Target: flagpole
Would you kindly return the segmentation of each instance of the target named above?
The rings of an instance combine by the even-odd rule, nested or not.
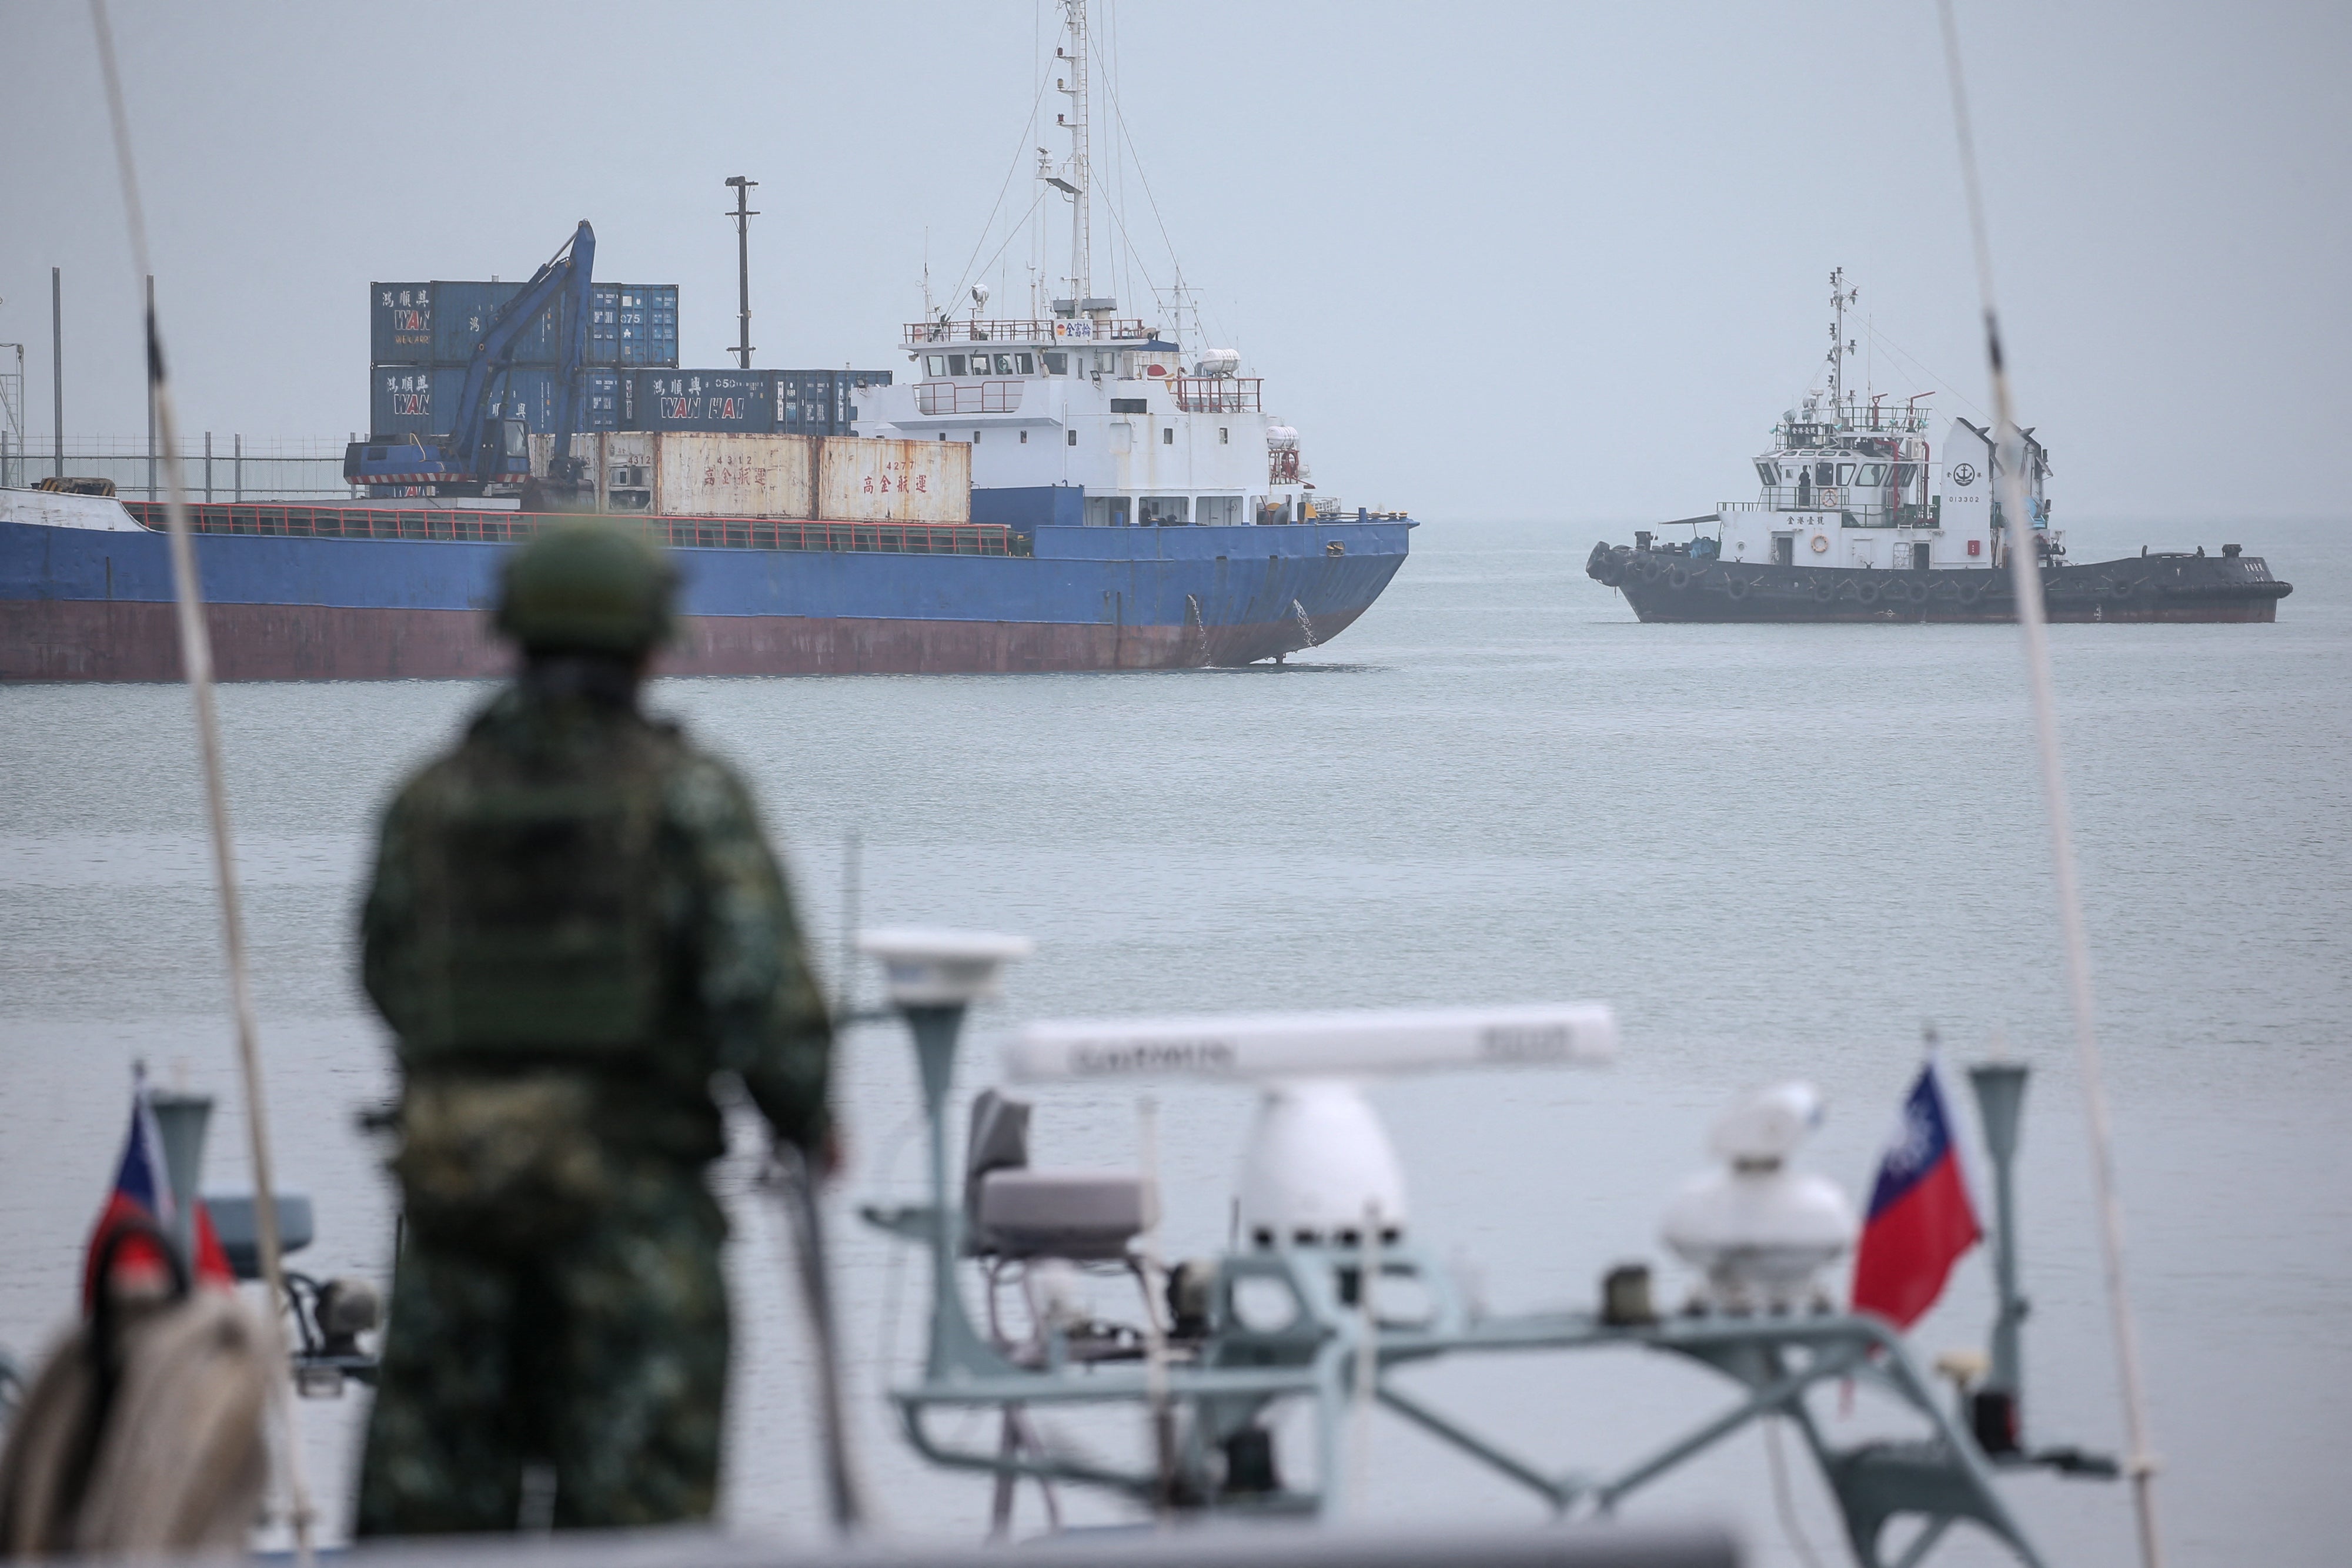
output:
[[[1951,0],[1937,1],[1976,258],[1996,420],[1996,492],[2007,514],[2006,543],[2026,657],[2028,685],[2060,914],[2066,982],[2083,1087],[2104,1272],[2125,1408],[2127,1450],[2125,1463],[2132,1486],[2141,1561],[2146,1568],[2161,1568],[2163,1559],[2153,1490],[2156,1469],[2137,1338],[2127,1293],[2123,1228],[2077,873],[2060,751],[2038,549],[2023,484],[2024,450],[2014,416],[1997,317],[1990,247]]]
[[[187,515],[175,410],[167,379],[152,298],[146,303],[144,321],[147,370],[166,481],[164,492],[183,666],[193,703],[215,870],[235,1032],[244,1091],[255,1192],[257,1250],[270,1303],[266,1331],[274,1364],[286,1360],[278,1315],[286,1298],[273,1172],[256,1025],[224,778],[209,643]],[[104,0],[90,0],[90,9],[107,93],[128,223],[139,274],[152,276],[125,110]],[[299,1562],[306,1568],[314,1564],[313,1511],[289,1375],[269,1380],[282,1431],[281,1455]]]

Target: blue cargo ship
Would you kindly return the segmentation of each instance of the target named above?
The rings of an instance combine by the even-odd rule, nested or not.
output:
[[[1343,507],[1315,486],[1296,431],[1271,412],[1239,353],[1187,339],[1181,293],[1163,328],[1092,289],[1086,5],[1066,5],[1069,156],[1035,168],[1040,198],[1067,199],[1072,220],[1068,291],[1014,318],[987,316],[987,287],[898,330],[907,372],[695,372],[627,363],[635,340],[617,337],[589,384],[656,402],[573,438],[595,506],[633,515],[680,557],[684,623],[664,668],[696,674],[1143,669],[1252,664],[1328,642],[1370,607],[1408,558],[1412,519]],[[551,518],[506,500],[423,496],[344,505],[208,504],[190,508],[218,672],[226,680],[445,678],[496,674],[508,661],[488,627],[501,556]],[[163,680],[180,672],[162,508],[150,503],[0,490],[0,680]],[[446,285],[373,285],[376,350],[415,354],[478,334],[498,299],[464,300]],[[378,366],[373,394],[394,413],[352,455],[390,472],[434,417],[433,365]],[[543,473],[552,446],[519,406],[502,423]],[[528,402],[552,373],[515,371],[503,394]],[[675,317],[674,295],[615,285],[615,301],[650,298]],[[648,329],[638,353],[674,355],[674,340]],[[386,485],[428,486],[435,476],[418,472]]]
[[[660,667],[679,675],[1148,669],[1248,664],[1319,643],[1343,630],[1380,594],[1405,558],[1410,523],[1400,519],[1256,526],[1116,528],[647,517],[645,524],[677,552],[684,580],[682,630]],[[194,507],[196,550],[219,676],[233,680],[458,678],[499,674],[509,662],[488,625],[501,556],[549,518],[509,510],[215,505]],[[0,681],[171,680],[180,675],[168,552],[160,506],[15,490],[0,491]]]

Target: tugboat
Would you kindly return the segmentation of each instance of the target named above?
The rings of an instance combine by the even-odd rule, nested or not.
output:
[[[1844,311],[1856,297],[1840,268],[1832,274],[1832,337],[1826,393],[1815,390],[1773,428],[1774,447],[1754,460],[1763,490],[1756,502],[1724,502],[1716,512],[1658,526],[1693,528],[1689,540],[1661,542],[1654,530],[1636,530],[1633,547],[1597,543],[1587,560],[1587,575],[1623,592],[1642,622],[2005,622],[2016,617],[2006,552],[2028,537],[2042,565],[2047,616],[2053,622],[2272,622],[2292,585],[2273,578],[2264,561],[2226,543],[2219,552],[2153,552],[2087,565],[2071,562],[2044,494],[2049,453],[2030,429],[2023,432],[2027,516],[2015,529],[1993,491],[1999,456],[1990,426],[1952,418],[1937,447],[1929,441],[1930,416],[1916,396],[1897,405],[1883,394],[1857,397],[1843,386],[1843,361],[1855,347],[1844,337]]]

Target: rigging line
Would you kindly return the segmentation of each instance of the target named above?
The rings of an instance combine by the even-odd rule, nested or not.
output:
[[[286,1356],[280,1316],[287,1295],[257,1030],[224,777],[209,640],[187,515],[183,459],[155,312],[151,299],[143,302],[148,382],[158,426],[182,660],[192,698],[218,886],[222,928],[250,1148],[257,1249],[270,1302],[264,1331],[276,1365]],[[124,99],[104,0],[89,1],[107,97],[121,186],[138,277],[152,276]],[[289,1375],[274,1375],[268,1380],[283,1437],[279,1448],[299,1562],[306,1568],[315,1564],[312,1503]]]
[[[989,214],[983,225],[971,254],[968,258],[964,271],[950,297],[960,300],[972,277],[971,264],[983,246],[1014,176],[1022,167],[1027,148],[1034,144],[1033,131],[1045,87],[1042,78],[1024,125],[1021,141]]]
[[[1041,189],[1037,195],[1011,229],[995,252],[980,267],[980,274],[983,276],[987,267],[995,265],[1015,238],[1024,236],[1028,217],[1043,204],[1046,193]]]
[[[1114,117],[1121,139],[1135,166],[1137,173],[1172,262],[1178,260],[1174,245],[1159,208],[1139,149],[1125,120],[1119,97],[1114,87],[1109,95]]]
[[[1982,418],[1990,418],[1989,413],[1963,392],[1946,381],[1932,367],[1870,324],[1865,324],[1865,333],[1877,343],[1882,343],[1911,368],[1978,413]]]
[[[2154,1469],[2137,1333],[2126,1286],[2123,1227],[2081,904],[2059,746],[2038,550],[2016,543],[2033,535],[2023,486],[2025,455],[2015,421],[1998,322],[1990,253],[1951,0],[1938,0],[1938,11],[1976,258],[1999,442],[2010,456],[1996,477],[2009,517],[2011,568],[2025,648],[2029,686],[2063,938],[2066,978],[2083,1086],[2105,1283],[2124,1400],[2127,1442],[2126,1468],[2131,1480],[2141,1561],[2146,1568],[2161,1568],[2163,1558],[2155,1506]]]

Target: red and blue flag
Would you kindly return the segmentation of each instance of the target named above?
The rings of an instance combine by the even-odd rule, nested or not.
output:
[[[113,1190],[93,1230],[86,1252],[83,1293],[85,1310],[94,1302],[98,1282],[95,1271],[101,1248],[115,1231],[127,1224],[139,1223],[168,1233],[175,1215],[175,1201],[163,1154],[163,1146],[142,1071],[135,1071],[131,1122]],[[167,1263],[152,1241],[142,1236],[127,1239],[114,1253],[113,1282],[119,1286],[142,1287],[162,1282],[167,1276]],[[234,1276],[205,1206],[196,1200],[190,1231],[194,1244],[194,1276],[201,1283],[234,1286]]]
[[[1883,1155],[1858,1248],[1853,1284],[1853,1310],[1874,1313],[1902,1329],[1922,1316],[1939,1296],[1957,1260],[1981,1238],[1982,1231],[1967,1181],[1957,1132],[1936,1059],[1931,1054],[1906,1097],[1896,1131]]]

